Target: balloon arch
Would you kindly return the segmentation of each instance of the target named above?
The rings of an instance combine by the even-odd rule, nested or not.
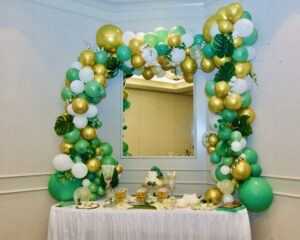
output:
[[[205,195],[208,201],[219,202],[232,202],[234,190],[238,188],[238,195],[243,204],[251,211],[264,211],[271,205],[273,198],[272,188],[261,176],[262,168],[257,164],[258,158],[256,151],[251,148],[247,147],[247,137],[252,134],[251,124],[255,119],[255,112],[250,106],[252,99],[249,91],[256,80],[250,61],[255,58],[256,52],[253,46],[259,35],[254,27],[250,13],[244,10],[239,3],[233,3],[228,6],[220,8],[215,15],[208,18],[203,27],[203,34],[193,35],[180,26],[173,27],[169,32],[164,27],[158,27],[152,32],[135,34],[129,31],[123,33],[116,25],[105,25],[99,28],[96,35],[97,48],[88,44],[88,49],[81,52],[78,60],[73,63],[66,73],[65,87],[61,90],[61,96],[65,103],[65,112],[58,117],[54,126],[56,134],[63,137],[60,147],[61,154],[56,155],[52,163],[57,172],[50,177],[48,188],[50,193],[56,200],[72,200],[74,190],[82,186],[88,187],[91,192],[91,200],[95,200],[97,195],[105,195],[105,185],[101,165],[116,165],[111,184],[114,188],[118,183],[118,174],[122,173],[122,168],[112,155],[113,150],[110,143],[101,141],[97,135],[97,130],[102,124],[98,118],[98,111],[96,106],[106,95],[106,89],[107,79],[114,77],[119,70],[123,71],[125,79],[133,75],[141,75],[148,81],[155,76],[162,77],[169,71],[184,78],[186,82],[193,83],[193,76],[199,68],[207,74],[218,68],[214,78],[205,84],[205,91],[209,99],[208,104],[209,110],[215,114],[209,121],[210,130],[204,134],[203,141],[213,165],[213,176],[218,182],[217,187],[208,189]],[[128,93],[124,89],[124,110],[129,107]]]

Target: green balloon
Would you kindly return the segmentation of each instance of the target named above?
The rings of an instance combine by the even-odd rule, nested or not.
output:
[[[60,179],[64,176],[61,172],[57,171],[56,173],[52,174],[48,182],[48,190],[50,194],[55,200],[60,201],[68,201],[73,199],[73,194],[76,189],[80,187],[81,187],[82,181],[81,179],[73,178],[70,180],[66,178],[65,178],[63,183]]]
[[[203,54],[207,57],[212,58],[210,57],[214,57],[215,54],[211,47],[211,46],[209,43],[205,45],[203,49]]]
[[[147,44],[151,47],[155,47],[157,44],[158,43],[158,39],[156,34],[152,32],[149,32],[145,34],[144,37],[144,43]]]
[[[252,98],[250,94],[247,92],[244,93],[240,95],[242,98],[242,107],[246,107],[250,106],[251,102],[252,102]]]
[[[234,49],[232,57],[233,57],[234,61],[239,62],[243,62],[247,60],[248,58],[248,51],[246,47],[242,46]]]
[[[102,98],[106,97],[106,90],[101,87],[100,94],[100,98]]]
[[[109,155],[111,155],[113,151],[111,144],[107,142],[104,142],[101,144],[100,145],[102,151],[102,155],[104,156]]]
[[[110,155],[106,155],[108,156],[105,156],[101,159],[102,165],[114,165],[116,166],[118,164],[116,160]]]
[[[89,189],[92,193],[96,193],[98,189],[97,183],[96,185],[94,182],[91,182],[88,187]]]
[[[97,195],[100,196],[104,196],[106,193],[105,188],[101,186],[99,186],[97,191]]]
[[[168,33],[167,29],[166,29],[163,27],[157,27],[154,31],[155,35],[156,34],[158,42],[164,42],[166,41],[168,37]]]
[[[256,29],[254,29],[252,33],[247,37],[242,38],[243,40],[243,44],[241,45],[246,46],[250,46],[252,45],[257,41],[258,37],[258,33]]]
[[[218,134],[217,134],[220,139],[223,140],[229,140],[231,136],[232,131],[231,129],[227,127],[223,127],[221,126],[218,131]]]
[[[79,70],[75,68],[72,68],[68,69],[66,73],[66,77],[69,82],[71,82],[75,80],[79,80]]]
[[[72,143],[76,142],[80,137],[80,130],[76,128],[75,128],[70,132],[68,133],[63,136],[65,142]]]
[[[95,59],[95,64],[106,64],[108,60],[108,54],[105,50],[101,50],[95,53],[96,61]]]
[[[260,212],[264,211],[269,208],[272,203],[273,199],[273,194],[271,186],[262,178],[256,177],[250,177],[245,181],[240,184],[239,191],[238,190],[239,197],[242,203],[251,211],[256,212]]]
[[[241,149],[240,151],[236,152],[233,152],[234,157],[235,156],[239,156],[243,153]]]
[[[156,46],[156,50],[159,56],[160,54],[160,56],[167,55],[169,52],[169,48],[167,44],[163,42],[159,42]]]
[[[215,152],[213,152],[210,156],[210,161],[215,164],[220,163],[221,159],[221,157]]]
[[[257,164],[251,164],[251,176],[255,177],[259,177],[261,174],[262,173],[262,169],[260,165],[256,163]]]
[[[186,32],[184,28],[182,26],[176,25],[178,26],[174,26],[170,31],[170,34],[174,34],[173,33],[180,35],[178,36],[183,36]]]
[[[243,11],[242,19],[243,17],[243,19],[247,19],[252,20],[252,16],[251,15],[248,11]]]
[[[88,180],[92,181],[96,178],[96,174],[88,172],[85,178],[90,179]]]
[[[231,166],[233,162],[233,161],[232,157],[224,157],[223,160],[223,164],[227,166]]]
[[[95,97],[91,98],[91,102],[94,103],[98,103],[101,99],[100,95],[99,97]]]
[[[129,148],[128,144],[127,143],[123,141],[123,152],[127,152]]]
[[[230,147],[226,153],[224,146],[222,145],[223,141],[219,141],[217,145],[216,146],[216,152],[219,156],[224,157],[228,157],[230,156],[232,152],[231,148]]]
[[[224,120],[228,122],[232,122],[237,116],[237,112],[232,110],[226,109],[221,113],[221,114]]]
[[[216,178],[220,181],[224,180],[225,179],[232,179],[232,175],[230,173],[226,175],[222,174],[221,171],[221,167],[223,166],[222,164],[218,166],[215,171]]]
[[[100,96],[100,92],[102,88],[102,86],[97,82],[93,80],[92,80],[88,82],[87,82],[84,89],[85,93],[90,97],[98,97]]]
[[[126,61],[130,59],[132,55],[132,53],[129,47],[125,45],[120,45],[122,46],[119,46],[116,52],[118,58],[122,61]]]
[[[202,45],[205,40],[204,41],[204,36],[202,34],[198,34],[194,36],[194,41],[193,45],[197,45],[202,46]]]
[[[97,197],[96,193],[91,193],[90,200],[91,201],[96,201]]]
[[[208,96],[214,96],[215,94],[214,90],[216,82],[213,80],[209,80],[211,81],[206,82],[205,87],[205,91]]]
[[[121,65],[121,69],[124,73],[128,74],[132,74],[134,70],[134,68],[130,68],[127,66],[125,65],[127,64],[122,63]]]
[[[257,163],[258,159],[258,156],[255,150],[251,148],[245,148],[243,151],[243,152],[246,156],[246,161],[251,165]]]
[[[77,95],[78,98],[83,98],[86,99],[90,104],[92,101],[92,99],[85,93],[83,92]]]
[[[242,136],[241,132],[237,131],[233,131],[231,134],[230,139],[233,141],[240,141],[242,137]]]
[[[65,101],[71,97],[74,96],[75,93],[72,91],[70,87],[64,87],[61,92],[61,96],[64,101]]]
[[[83,139],[78,140],[75,144],[75,148],[76,152],[77,152],[81,154],[82,154],[86,153],[89,146],[89,142]]]
[[[97,177],[101,179],[99,180],[101,180],[102,173],[102,169],[100,169],[97,173]],[[101,183],[101,181],[99,182]]]
[[[98,185],[102,184],[101,183],[101,181],[99,177],[97,177],[94,179],[94,183]]]
[[[101,143],[100,144],[100,140],[97,136],[96,138],[90,141],[91,146],[92,145],[95,145],[95,147],[100,147]]]
[[[77,162],[82,161],[82,159],[80,155],[81,154],[76,153],[72,158],[73,162]]]

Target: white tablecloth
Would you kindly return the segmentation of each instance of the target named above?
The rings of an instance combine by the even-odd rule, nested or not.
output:
[[[60,208],[52,205],[50,213],[48,235],[48,240],[149,240],[226,240],[251,240],[251,232],[248,214],[246,209],[234,213],[222,211],[194,211],[190,209],[178,209],[170,211],[144,210],[137,209],[127,210],[106,209],[101,208],[90,210],[79,210],[72,207]]]

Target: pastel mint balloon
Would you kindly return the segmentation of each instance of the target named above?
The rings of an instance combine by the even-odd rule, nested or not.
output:
[[[97,183],[96,185],[94,182],[91,182],[88,187],[89,189],[92,193],[96,193],[98,189]]]
[[[229,140],[231,136],[232,131],[231,129],[227,127],[223,127],[221,126],[218,131],[218,134],[217,134],[220,139],[223,140]]]
[[[79,129],[75,128],[70,132],[68,133],[63,136],[65,142],[72,143],[76,142],[80,137],[80,133]]]
[[[182,26],[176,25],[178,26],[174,26],[170,31],[170,34],[174,34],[173,33],[180,35],[178,36],[183,36],[186,32],[184,28]]]
[[[223,164],[227,166],[232,166],[230,165],[234,162],[233,161],[232,157],[225,157],[221,160],[223,160]]]
[[[257,164],[252,164],[251,167],[251,176],[255,177],[259,177],[261,175],[262,171],[262,169],[260,165],[256,163]]]
[[[215,171],[216,178],[220,181],[224,180],[225,179],[232,179],[232,175],[230,173],[226,175],[222,174],[221,171],[221,167],[223,166],[222,164],[218,166]]]
[[[233,131],[231,134],[230,139],[233,141],[240,141],[242,137],[242,136],[241,132],[237,131]]]
[[[221,159],[221,155],[220,157],[216,152],[213,152],[210,156],[210,161],[215,164],[220,163]]]
[[[92,99],[85,93],[83,92],[77,95],[78,98],[83,98],[86,99],[90,104],[92,101]]]
[[[242,38],[243,40],[243,44],[241,45],[246,46],[251,46],[257,41],[258,37],[258,33],[256,29],[254,28],[253,32],[247,37]]]
[[[247,92],[244,93],[240,95],[242,98],[242,107],[247,107],[251,105],[252,99],[251,95]]]
[[[252,16],[251,15],[248,11],[243,11],[242,19],[243,17],[243,19],[247,19],[252,20]]]
[[[71,89],[70,87],[64,87],[61,92],[61,96],[64,101],[65,101],[71,97],[75,95],[75,94]]]
[[[106,64],[108,60],[108,54],[105,50],[101,50],[95,53],[96,61],[95,59],[95,64]]]
[[[96,201],[97,197],[96,193],[91,193],[90,200],[91,201]]]
[[[205,40],[204,41],[204,36],[202,34],[198,34],[194,36],[194,41],[193,45],[197,45],[201,46]]]
[[[71,82],[75,80],[79,80],[79,70],[75,68],[71,68],[67,70],[66,74],[66,78],[67,78],[69,82]]]
[[[239,48],[234,49],[233,53],[233,57],[234,61],[239,62],[243,62],[247,60],[248,58],[248,51],[246,47],[242,46],[241,47],[237,47]]]
[[[125,45],[121,45],[123,46],[119,46],[116,53],[118,58],[122,61],[126,61],[130,59],[132,55],[132,53],[129,47]]]
[[[92,145],[95,145],[95,147],[100,147],[101,143],[100,144],[100,140],[97,136],[96,138],[90,141],[91,146]]]
[[[215,91],[214,90],[216,82],[213,80],[209,80],[211,81],[206,82],[205,87],[205,91],[208,96],[213,96],[215,95]]]
[[[169,52],[169,48],[167,44],[163,42],[159,42],[156,46],[156,50],[159,56],[160,54],[160,56],[167,55]]]
[[[101,94],[99,94],[101,98],[107,97],[106,96],[106,90],[102,88],[101,87],[100,93]]]
[[[111,144],[107,142],[102,142],[104,143],[100,144],[100,146],[102,153],[103,156],[110,155],[112,154],[113,150]]]
[[[144,37],[144,43],[147,44],[151,47],[155,47],[157,44],[158,43],[158,39],[156,34],[152,32],[149,32],[145,34]]]
[[[162,27],[157,27],[154,31],[155,35],[156,34],[158,42],[165,42],[167,40],[168,36],[168,32],[166,28]]]
[[[243,152],[246,156],[246,160],[250,165],[253,164],[257,163],[258,159],[258,155],[254,149],[250,148],[245,148],[243,151]]]
[[[124,73],[128,74],[132,74],[134,70],[134,68],[130,68],[127,66],[125,65],[127,64],[122,63],[121,65],[121,69]]]
[[[83,139],[78,140],[75,144],[75,148],[76,152],[77,152],[81,154],[83,154],[87,152],[89,146],[89,142]]]
[[[214,57],[215,54],[211,47],[211,46],[209,43],[205,45],[203,49],[203,54],[207,57],[212,58],[210,57]]]
[[[93,80],[92,80],[88,82],[87,82],[84,89],[85,93],[90,97],[98,97],[100,96],[100,92],[102,88],[102,86],[97,82]]]
[[[227,152],[226,152],[224,147],[222,143],[223,143],[223,141],[219,141],[217,145],[216,146],[216,152],[219,156],[224,157],[229,157],[231,155],[232,151],[230,148],[229,148]]]

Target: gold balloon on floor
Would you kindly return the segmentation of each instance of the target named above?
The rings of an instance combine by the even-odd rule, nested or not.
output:
[[[233,43],[235,48],[242,46],[243,41],[242,37],[238,36],[238,37],[233,39]]]
[[[215,134],[211,134],[208,138],[208,142],[210,146],[216,146],[219,141],[219,139]]]
[[[101,161],[98,159],[96,158],[92,158],[90,159],[86,162],[86,166],[87,166],[89,172],[94,173],[99,171],[101,167]]]
[[[169,47],[173,47],[180,46],[181,44],[181,38],[178,34],[172,33],[174,34],[170,34],[168,37],[167,42],[169,46]]]
[[[215,56],[213,57],[215,65],[217,68],[221,68],[221,66],[222,66],[227,62],[232,62],[233,58],[232,60],[232,57],[228,57],[224,56],[223,58],[219,58],[218,56]]]
[[[80,62],[83,66],[88,65],[94,65],[96,59],[95,56],[94,52],[93,52],[90,50],[86,50],[82,51],[79,57]]]
[[[207,149],[207,153],[210,154],[211,154],[216,151],[216,148],[213,146],[208,146]]]
[[[101,75],[106,76],[107,72],[107,69],[105,65],[103,64],[95,64],[93,67],[94,73],[97,75]]]
[[[223,194],[218,188],[214,187],[210,188],[205,192],[205,199],[209,202],[214,203],[212,204],[216,205],[221,202],[223,198]]]
[[[222,7],[216,12],[215,16],[218,23],[223,20],[227,20],[228,19],[226,15],[226,7]]]
[[[212,27],[213,26],[217,24],[216,16],[214,15],[210,17],[209,17],[204,24],[203,29],[203,35],[206,42],[208,43],[212,40],[212,36],[210,35],[210,31]]]
[[[129,41],[129,47],[132,52],[132,53],[136,53],[140,52],[141,45],[142,47],[144,44],[144,40],[140,38],[136,37],[135,37],[133,38]]]
[[[83,98],[79,98],[75,99],[72,103],[72,109],[73,109],[75,113],[80,114],[84,114],[88,109],[89,105],[87,100]]]
[[[227,82],[223,81],[222,81],[215,83],[215,89],[214,87],[215,94],[216,96],[222,98],[222,97],[226,97],[227,96],[230,89],[230,87]]]
[[[100,74],[95,74],[94,77],[94,81],[98,82],[102,87],[102,88],[106,88],[107,86],[107,80],[105,76]]]
[[[64,141],[62,141],[60,145],[60,151],[65,154],[70,154],[70,149],[73,149],[71,150],[75,151],[74,144],[72,143],[68,143]]]
[[[195,74],[197,70],[197,64],[195,60],[189,56],[186,56],[184,60],[180,63],[181,70],[184,74],[191,75]]]
[[[226,34],[233,31],[233,25],[231,21],[227,20],[221,20],[220,22],[219,20],[218,27],[219,31],[223,34]]]
[[[121,174],[123,170],[122,166],[121,165],[117,165],[116,168],[116,169],[119,175],[120,174]]]
[[[134,54],[131,59],[131,63],[134,68],[142,68],[145,64],[145,60],[141,57],[142,56],[138,54]]]
[[[252,68],[252,64],[248,61],[244,62],[237,62],[234,64],[235,68],[235,72],[234,73],[237,78],[243,78],[245,77],[251,72]]]
[[[232,170],[232,174],[233,178],[239,181],[243,181],[249,178],[251,174],[251,167],[249,163],[245,160],[242,160],[237,163],[238,164],[233,165]]]
[[[123,44],[122,37],[122,33],[121,29],[114,25],[108,24],[107,25],[103,25],[103,26],[99,28],[96,34],[96,40],[97,44],[101,49],[103,46],[106,51],[111,53],[116,51],[119,46]]]
[[[241,108],[242,104],[242,99],[240,95],[236,93],[235,93],[231,95],[229,95],[227,96],[224,101],[225,107],[230,110],[237,110]]]
[[[151,80],[154,76],[154,74],[151,68],[145,68],[142,75],[143,76],[145,80]]]
[[[124,89],[123,90],[123,101],[125,101],[128,97],[128,91]]]
[[[90,141],[91,140],[95,139],[97,136],[97,132],[96,128],[90,127],[88,126],[86,127],[81,130],[81,134],[83,138]]]
[[[247,119],[247,123],[250,124],[255,120],[255,113],[253,109],[248,107],[244,108],[242,108],[238,113],[239,116],[246,115],[250,117]]]
[[[201,61],[201,67],[202,71],[206,72],[207,73],[212,72],[215,68],[215,64],[213,58],[208,58],[204,56]]]
[[[208,102],[208,106],[210,111],[215,113],[216,112],[220,112],[224,110],[225,108],[223,99],[216,96],[212,96],[212,98],[211,96]]]
[[[228,18],[228,19],[234,23],[241,18],[243,14],[243,10],[242,6],[238,3],[231,3],[231,4],[227,6],[226,11],[226,15]]]
[[[70,87],[71,83],[67,80],[69,79],[65,79],[65,85],[68,87]]]
[[[188,83],[193,83],[193,75],[191,74],[183,74],[183,76],[184,80]]]

